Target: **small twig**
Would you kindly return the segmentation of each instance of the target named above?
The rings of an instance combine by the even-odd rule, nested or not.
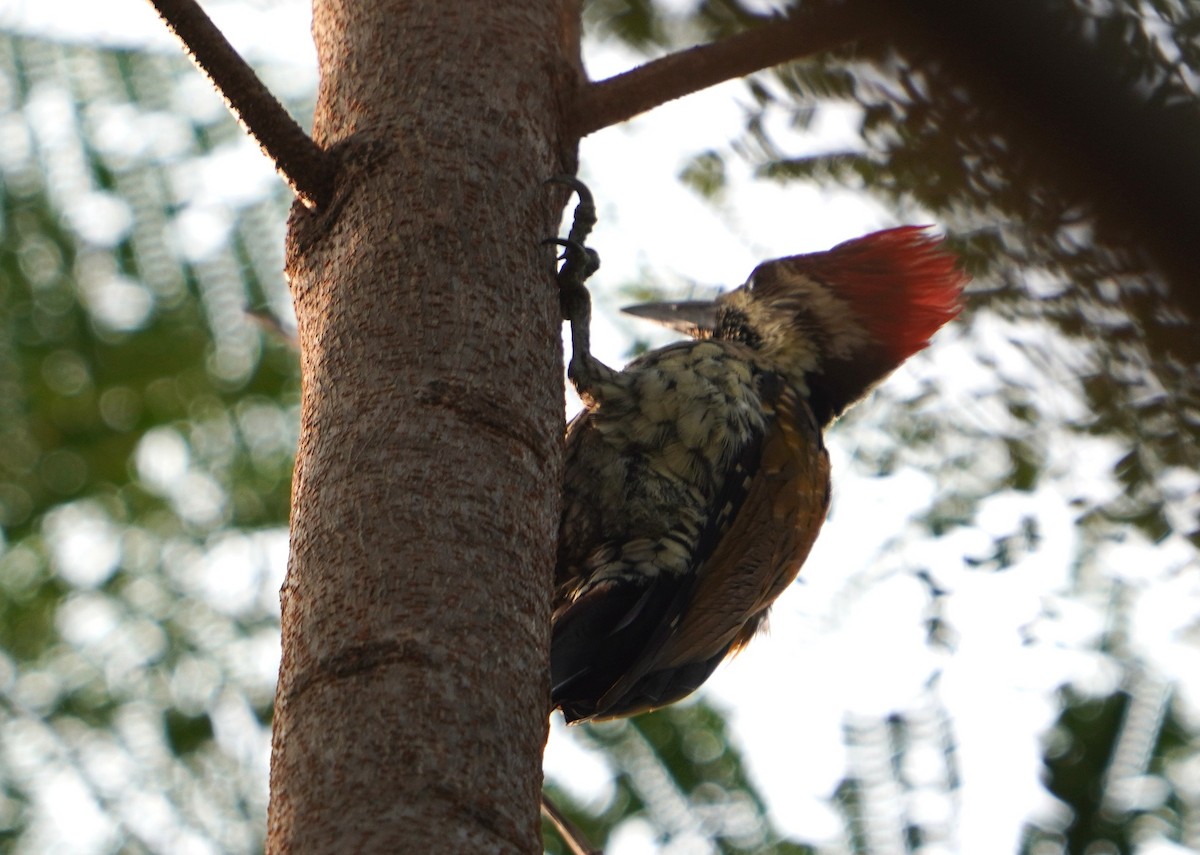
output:
[[[268,156],[299,199],[310,209],[324,208],[332,189],[330,158],[304,131],[266,87],[194,0],[149,0],[167,26],[180,40],[193,61],[208,77],[235,116]]]
[[[573,129],[580,137],[625,120],[667,102],[728,80],[834,47],[866,33],[869,20],[858,3],[843,3],[776,19],[750,30],[714,43],[699,46],[658,59],[611,78],[588,85],[580,92],[573,118]]]
[[[585,836],[558,808],[550,798],[543,791],[542,798],[542,812],[550,821],[554,825],[560,836],[574,855],[603,855],[602,850],[592,848]]]
[[[247,307],[246,314],[258,324],[262,329],[281,341],[298,351],[299,347],[298,337],[295,330],[286,328],[280,318],[267,308],[252,309]]]

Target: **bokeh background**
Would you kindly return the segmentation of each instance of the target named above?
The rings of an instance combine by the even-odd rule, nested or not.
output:
[[[937,224],[974,274],[965,314],[830,432],[836,491],[831,518],[797,585],[779,601],[768,634],[719,672],[693,701],[630,721],[553,731],[545,762],[549,787],[591,836],[614,853],[1179,853],[1200,850],[1200,362],[1196,277],[1189,277],[1186,201],[1200,149],[1158,144],[1199,142],[1200,8],[1183,0],[1011,3],[1030,40],[977,50],[950,18],[913,23],[937,3],[918,2],[878,39],[711,89],[584,141],[581,172],[600,200],[597,352],[613,364],[668,338],[618,314],[618,306],[650,297],[698,295],[739,284],[758,260],[804,252],[898,222]],[[277,594],[286,562],[289,483],[298,422],[298,370],[281,261],[288,192],[141,0],[0,1],[0,852],[251,853],[263,847],[271,708],[279,646]],[[783,7],[733,0],[594,0],[586,5],[588,71],[599,79],[675,49],[740,31]],[[204,5],[300,121],[308,123],[317,79],[304,1],[248,0]],[[1049,65],[1024,66],[1046,32],[1073,69],[1096,61],[1101,99],[1039,113],[1073,85]],[[983,86],[972,53],[992,60]]]

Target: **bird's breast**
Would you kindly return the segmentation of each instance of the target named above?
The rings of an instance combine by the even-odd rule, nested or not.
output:
[[[612,444],[623,449],[645,452],[654,468],[691,478],[698,463],[718,470],[724,467],[749,437],[762,430],[764,416],[753,364],[744,358],[743,349],[724,341],[687,342],[653,352],[630,364],[622,374],[622,386],[604,399],[592,414],[596,429]]]

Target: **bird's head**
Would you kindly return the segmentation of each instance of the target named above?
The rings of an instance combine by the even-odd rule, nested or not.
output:
[[[961,292],[969,279],[956,257],[944,248],[941,239],[927,234],[926,227],[906,226],[880,231],[838,245],[827,251],[783,258],[761,263],[742,286],[708,302],[646,304],[625,310],[698,337],[738,341],[758,351],[762,366],[781,373],[791,382],[807,390],[811,407],[822,424],[832,420],[913,354],[927,346],[932,335],[961,311]]]

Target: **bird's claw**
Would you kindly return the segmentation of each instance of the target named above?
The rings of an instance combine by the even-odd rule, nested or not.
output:
[[[546,182],[569,186],[579,197],[568,238],[547,238],[541,243],[564,247],[562,257],[563,263],[557,274],[563,317],[568,320],[576,320],[587,309],[589,298],[585,282],[599,269],[600,261],[598,252],[586,246],[585,242],[596,222],[596,211],[592,195],[584,183],[575,177],[567,175],[555,175]]]

